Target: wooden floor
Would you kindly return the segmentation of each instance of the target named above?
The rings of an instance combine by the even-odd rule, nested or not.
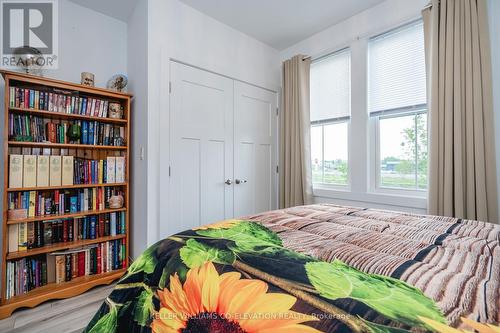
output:
[[[22,309],[15,311],[11,317],[0,321],[0,332],[5,333],[51,333],[55,332],[68,333],[74,333],[81,332],[86,326],[100,306],[104,299],[109,295],[115,285],[97,287],[81,295],[68,299],[52,301],[44,303],[33,309]]]

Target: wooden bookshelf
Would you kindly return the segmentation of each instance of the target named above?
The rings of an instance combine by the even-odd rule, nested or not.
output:
[[[129,174],[130,166],[130,130],[131,94],[117,92],[105,89],[85,86],[79,84],[44,78],[16,72],[0,70],[5,82],[5,91],[4,110],[5,114],[4,135],[4,176],[2,246],[0,299],[0,319],[10,316],[14,310],[23,307],[34,307],[47,300],[66,298],[78,295],[98,285],[108,284],[119,278],[125,273],[126,269],[122,268],[104,273],[78,277],[62,283],[49,283],[22,294],[16,295],[7,299],[7,262],[35,256],[42,256],[56,251],[75,250],[111,241],[125,240],[125,265],[128,267],[130,218],[128,205],[130,192]],[[70,155],[80,158],[99,160],[111,156],[125,156],[125,182],[97,184],[82,184],[55,186],[9,188],[9,154],[31,155]],[[54,243],[34,248],[9,252],[9,227],[16,227],[15,225],[55,220],[81,218],[95,215],[113,213],[121,214],[125,211],[125,233],[111,236],[100,236],[94,239],[77,239],[73,241]],[[45,192],[58,191],[76,191],[86,189],[101,189],[105,191],[107,187],[118,189],[124,193],[124,207],[116,209],[109,208],[71,213],[35,216],[14,220],[8,220],[9,196],[19,192],[41,191]],[[10,126],[9,115],[27,115],[55,123],[96,122],[120,127],[120,135],[124,129],[124,146],[94,145],[78,143],[65,143],[12,141],[9,132]],[[40,108],[29,108],[10,105],[10,87],[16,87],[96,99],[109,102],[120,103],[123,108],[123,119],[118,119],[75,113],[48,111],[40,104]]]

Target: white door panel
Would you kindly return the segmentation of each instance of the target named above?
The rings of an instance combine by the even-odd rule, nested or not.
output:
[[[169,231],[173,233],[219,220],[233,217],[233,185],[226,185],[224,180],[233,178],[233,81],[227,78],[177,63],[171,61],[171,78],[172,90],[170,98],[170,143],[171,147],[170,208]]]
[[[276,105],[276,94],[266,90],[240,82],[234,82],[234,176],[235,180],[234,191],[234,213],[235,217],[258,213],[276,208]],[[237,184],[238,180],[242,181]]]

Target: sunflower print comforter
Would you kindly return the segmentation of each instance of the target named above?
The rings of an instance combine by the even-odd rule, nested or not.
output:
[[[482,332],[500,332],[498,325],[500,304],[500,226],[487,223],[450,218],[324,204],[290,208],[204,226],[173,235],[153,245],[134,261],[88,325],[85,332],[147,332],[216,333],[235,332],[259,333],[368,332],[376,333],[429,332],[463,332],[466,328]]]

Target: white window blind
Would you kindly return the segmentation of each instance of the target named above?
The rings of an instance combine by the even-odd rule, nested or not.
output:
[[[426,103],[426,77],[423,24],[421,20],[371,39],[369,43],[368,94],[369,112],[373,115],[404,108],[419,108]]]
[[[310,97],[311,123],[325,123],[350,117],[350,50],[343,50],[313,62],[311,66],[310,77]]]

